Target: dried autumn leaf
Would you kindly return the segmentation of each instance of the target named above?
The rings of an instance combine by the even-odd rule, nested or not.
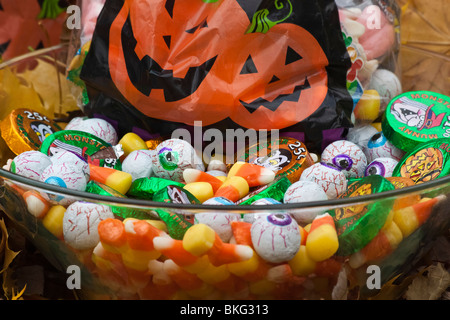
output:
[[[51,117],[58,113],[63,114],[78,108],[76,101],[70,90],[68,81],[63,73],[58,72],[54,64],[40,59],[37,62],[37,66],[31,70],[28,70],[20,74],[20,78],[27,82],[38,94],[42,99],[45,109],[51,112]]]
[[[10,249],[8,245],[8,237],[9,237],[7,228],[3,219],[0,219],[0,232],[1,236],[0,249],[0,255],[3,259],[2,258],[3,263],[0,270],[0,274],[2,277],[2,283],[3,291],[7,297],[12,294],[11,290],[14,288],[11,284],[10,272],[9,268],[14,259],[20,252],[15,252]]]
[[[401,54],[402,77],[403,87],[405,91],[419,90],[428,90],[442,93],[442,94],[450,95],[450,25],[448,18],[450,13],[447,0],[434,0],[432,6],[428,0],[398,0],[399,5],[402,6],[401,27]]]
[[[405,294],[406,300],[437,300],[447,289],[450,285],[450,273],[443,267],[441,263],[437,263],[436,265],[432,265],[426,268],[424,271],[427,271],[426,276],[424,272],[419,276],[414,279]]]

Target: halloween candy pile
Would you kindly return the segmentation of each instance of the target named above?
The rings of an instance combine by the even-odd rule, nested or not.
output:
[[[301,141],[280,136],[277,150],[291,151],[291,164],[277,171],[263,159],[252,161],[240,161],[228,166],[216,158],[206,166],[200,161],[194,148],[184,140],[144,141],[132,132],[119,139],[113,127],[100,118],[74,118],[63,131],[51,120],[31,110],[22,109],[13,111],[2,123],[2,133],[9,132],[12,136],[6,137],[12,148],[33,149],[21,152],[4,166],[4,170],[44,183],[97,195],[153,201],[149,209],[101,201],[97,203],[76,196],[33,189],[20,184],[11,183],[10,187],[24,205],[29,215],[76,254],[82,264],[119,298],[163,299],[182,298],[271,298],[296,299],[320,297],[329,297],[341,271],[350,268],[354,273],[391,256],[397,247],[426,222],[435,207],[446,199],[445,195],[425,196],[412,194],[333,209],[318,208],[241,211],[235,207],[245,205],[275,205],[348,198],[389,191],[430,181],[446,175],[450,139],[444,138],[413,142],[415,146],[406,152],[396,147],[371,126],[360,130],[368,134],[366,140],[360,132],[355,140],[342,140],[329,144],[316,163]],[[33,138],[37,133],[34,128],[45,124],[49,131],[42,143]],[[205,210],[165,207],[166,203],[204,206]],[[33,125],[25,119],[27,115],[34,115]],[[222,210],[216,206],[229,206],[230,210]],[[301,148],[303,157],[295,156]]]
[[[323,47],[328,35],[293,23],[291,12],[299,10],[300,4],[289,1],[259,10],[241,1],[191,2],[189,9],[174,1],[154,1],[156,5],[144,10],[163,10],[158,20],[166,29],[146,23],[161,41],[154,46],[133,30],[145,30],[138,8],[149,1],[107,1],[91,41],[82,48],[70,67],[69,79],[81,85],[84,116],[74,117],[64,125],[30,106],[13,109],[0,123],[2,141],[12,157],[3,163],[2,174],[6,182],[0,202],[1,209],[27,229],[36,243],[63,270],[73,264],[83,269],[81,288],[94,293],[94,298],[150,299],[338,299],[355,288],[365,288],[367,297],[400,272],[402,266],[411,263],[425,240],[448,227],[450,220],[442,215],[447,204],[448,183],[437,183],[448,178],[450,151],[450,97],[430,91],[403,92],[395,72],[396,12],[371,2],[339,1],[335,13],[339,38],[337,49]],[[221,153],[205,160],[203,148],[165,132],[198,120],[221,129],[223,116],[245,128],[282,129],[280,133],[236,151],[230,163]],[[193,57],[191,44],[201,45],[201,38],[225,53],[197,63],[178,66],[176,56]],[[205,32],[223,24],[230,28],[219,32],[241,46],[242,64],[231,60],[239,55]],[[286,91],[286,80],[267,71],[258,76],[263,61],[279,58],[272,66],[281,71],[280,63],[295,68],[286,70],[294,87]],[[180,33],[188,21],[168,23],[188,10],[198,23]],[[107,80],[101,68],[91,68],[94,60],[110,55]],[[374,266],[381,268],[380,279],[371,284],[368,271]],[[106,52],[102,37],[106,29],[112,33]],[[254,53],[252,45],[273,48],[262,54]],[[303,112],[289,111],[307,104],[313,107]],[[287,50],[273,55],[274,43]],[[343,50],[346,59],[330,54]],[[252,18],[245,24],[231,18]],[[165,58],[172,62],[164,66],[157,63]],[[261,96],[251,102],[246,95]],[[298,37],[310,44],[301,47]],[[278,94],[263,98],[266,91]],[[368,21],[376,21],[376,27],[369,27]],[[325,16],[326,9],[315,9]],[[207,56],[211,48],[203,48]]]

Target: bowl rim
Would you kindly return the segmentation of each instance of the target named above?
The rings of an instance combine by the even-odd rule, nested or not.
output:
[[[143,199],[131,198],[123,198],[100,195],[83,191],[68,189],[32,179],[1,169],[0,170],[0,179],[6,180],[52,193],[68,197],[80,198],[79,201],[105,202],[109,205],[117,205],[151,210],[164,209],[174,209],[190,211],[206,211],[233,212],[237,211],[241,213],[245,211],[250,212],[255,212],[276,211],[280,212],[285,211],[317,209],[321,207],[328,208],[324,211],[361,204],[368,204],[383,200],[391,200],[402,197],[434,190],[438,187],[450,186],[450,175],[424,183],[388,191],[354,197],[295,203],[267,204],[268,205],[214,205],[192,204],[169,203]]]

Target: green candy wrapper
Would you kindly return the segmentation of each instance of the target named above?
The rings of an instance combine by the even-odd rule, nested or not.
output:
[[[433,140],[420,144],[410,152],[404,156],[394,169],[393,176],[398,177],[404,177],[412,179],[415,184],[419,184],[443,177],[450,173],[450,138],[442,138]]]
[[[375,202],[371,204],[364,204],[336,209],[328,213],[334,218],[339,241],[339,247],[337,255],[344,256],[350,255],[360,250],[370,242],[384,225],[395,199],[391,201]],[[396,188],[387,179],[380,175],[370,175],[350,184],[346,192],[339,196],[339,198],[348,198],[393,190]]]
[[[153,201],[160,202],[170,203],[187,204],[201,204],[201,202],[193,195],[188,191],[184,190],[181,186],[177,186],[172,184],[164,187],[155,193],[153,197]]]
[[[250,193],[245,197],[238,201],[236,204],[243,205],[250,205],[257,200],[264,198],[271,198],[276,200],[282,202],[286,191],[292,183],[290,181],[287,177],[282,177],[275,180],[267,185],[260,187]]]
[[[39,150],[48,156],[52,156],[57,149],[61,149],[73,152],[86,159],[89,163],[103,167],[109,167],[118,170],[122,170],[122,166],[120,160],[116,158],[100,159],[93,159],[90,157],[97,153],[100,151],[111,147],[111,145],[100,138],[86,132],[74,130],[63,130],[54,133],[47,137],[43,142]]]
[[[172,238],[178,240],[182,240],[186,231],[194,224],[188,221],[184,215],[175,213],[160,209],[157,209],[156,212],[161,220],[165,223],[167,227],[168,233]]]
[[[85,192],[87,192],[104,196],[108,196],[121,198],[125,198],[127,197],[114,189],[104,184],[92,180],[88,182]],[[117,216],[124,218],[149,219],[156,219],[153,217],[144,211],[130,208],[129,207],[113,206],[109,205],[113,213]]]
[[[178,186],[183,188],[184,184],[174,181],[162,178],[155,177],[151,177],[147,178],[145,177],[134,180],[127,194],[129,196],[135,197],[141,199],[152,200],[156,192],[170,185]]]

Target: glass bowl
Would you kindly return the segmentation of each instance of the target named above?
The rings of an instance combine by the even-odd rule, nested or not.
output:
[[[203,205],[157,202],[139,199],[107,196],[67,189],[34,180],[0,169],[0,208],[19,230],[29,238],[50,263],[67,276],[69,285],[79,292],[78,296],[85,299],[254,299],[335,299],[343,298],[370,299],[379,293],[381,287],[401,275],[405,275],[433,245],[433,240],[446,232],[450,226],[449,200],[450,176],[426,183],[389,191],[340,199],[302,203],[255,206],[251,205]],[[327,213],[337,220],[354,217],[359,222],[366,219],[355,228],[352,223],[341,225],[341,235],[350,230],[350,238],[339,238],[339,248],[329,257],[316,261],[305,258],[306,243],[301,245],[293,259],[280,262],[266,261],[252,248],[253,255],[248,255],[250,244],[241,241],[236,232],[228,243],[214,237],[213,250],[206,234],[208,228],[200,230],[193,240],[197,246],[192,250],[182,246],[181,251],[163,251],[172,243],[185,244],[186,226],[194,225],[196,218],[201,213],[223,217],[230,214],[238,214],[241,220],[247,221],[268,215],[283,220],[286,214],[298,221],[299,230],[310,231],[310,224],[300,218]],[[100,242],[86,249],[77,249],[67,243],[62,232],[63,211],[74,202],[98,204],[110,208],[114,215],[113,219],[128,227],[126,221],[144,220],[159,232],[156,236],[160,240],[158,250],[154,248],[151,254],[142,249],[134,249],[125,245],[116,247]],[[33,61],[48,57],[49,52],[62,50],[58,47],[29,55],[3,65],[18,72],[34,66]],[[28,195],[33,192],[40,195],[50,207],[63,209],[44,216],[33,215],[34,208],[26,200]],[[392,240],[388,222],[402,223],[401,237]],[[419,211],[420,218],[415,225],[408,220],[415,212],[420,198],[423,206]],[[325,236],[317,246],[325,248],[328,244],[325,232]],[[272,234],[273,246],[280,239],[277,234]],[[233,257],[227,257],[230,251],[237,252]],[[59,72],[65,73],[65,68],[58,68]],[[7,163],[5,157],[0,165]],[[163,218],[166,213],[171,219]]]

